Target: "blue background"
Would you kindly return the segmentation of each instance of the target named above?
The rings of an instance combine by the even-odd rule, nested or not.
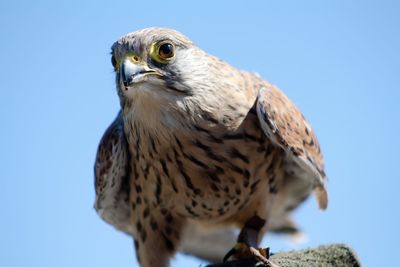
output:
[[[117,112],[119,106],[109,54],[111,44],[121,35],[144,27],[159,26],[175,28],[190,37],[198,46],[242,69],[256,71],[283,90],[307,116],[317,133],[324,152],[329,177],[330,205],[325,213],[318,211],[312,198],[294,214],[308,236],[308,242],[294,245],[277,236],[267,236],[266,241],[274,251],[313,246],[335,242],[345,242],[354,248],[365,266],[389,266],[398,250],[398,198],[400,182],[398,167],[399,140],[400,28],[400,6],[398,1],[199,1],[195,2],[161,1],[6,1],[0,2],[0,115],[1,134],[0,143],[1,188],[0,199],[0,266],[136,266],[131,239],[100,220],[92,207],[94,198],[92,166],[99,139]],[[199,266],[200,261],[178,254],[172,266]]]

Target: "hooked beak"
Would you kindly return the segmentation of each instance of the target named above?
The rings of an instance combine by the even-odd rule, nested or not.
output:
[[[148,67],[146,63],[142,62],[138,63],[133,63],[129,58],[125,58],[122,63],[120,69],[120,78],[126,88],[127,87],[131,86],[134,84],[147,80],[149,74],[152,74],[161,75],[160,73]]]

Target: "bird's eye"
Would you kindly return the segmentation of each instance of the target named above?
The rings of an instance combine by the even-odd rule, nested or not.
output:
[[[114,55],[112,55],[111,60],[111,62],[115,70],[117,70],[118,66],[117,65],[117,61]]]
[[[175,54],[175,47],[172,43],[163,41],[165,42],[163,42],[155,43],[151,45],[150,50],[150,54],[152,58],[153,59],[157,62],[159,63],[166,64],[167,63],[174,58]]]
[[[164,43],[166,44],[162,44],[159,49],[159,56],[162,58],[166,59],[170,58],[174,56],[174,49],[173,45],[169,43]]]

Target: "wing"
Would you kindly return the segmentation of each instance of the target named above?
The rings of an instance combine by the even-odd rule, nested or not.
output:
[[[100,217],[120,230],[131,234],[131,231],[129,198],[130,190],[129,180],[130,178],[129,151],[124,132],[121,111],[116,118],[108,128],[101,139],[98,149],[94,168],[95,174],[95,187],[96,193],[95,208]]]
[[[327,191],[325,186],[326,180],[326,176],[324,172],[324,164],[318,141],[313,131],[302,114],[296,107],[279,89],[272,85],[266,83],[259,91],[257,102],[257,112],[263,131],[274,143],[283,148],[286,152],[287,157],[285,166],[285,170],[288,176],[293,176],[311,181],[313,190],[317,198],[318,204],[321,209],[326,209],[328,201]]]

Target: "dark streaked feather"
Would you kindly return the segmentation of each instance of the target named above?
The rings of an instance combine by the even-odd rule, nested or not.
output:
[[[326,209],[328,200],[325,187],[326,177],[324,171],[324,164],[318,141],[313,131],[302,114],[288,98],[277,88],[272,85],[265,83],[259,92],[257,104],[257,111],[261,125],[266,135],[276,144],[284,149],[287,153],[287,166],[286,171],[291,175],[298,176],[299,179],[304,178],[310,182],[313,186],[320,209]]]

